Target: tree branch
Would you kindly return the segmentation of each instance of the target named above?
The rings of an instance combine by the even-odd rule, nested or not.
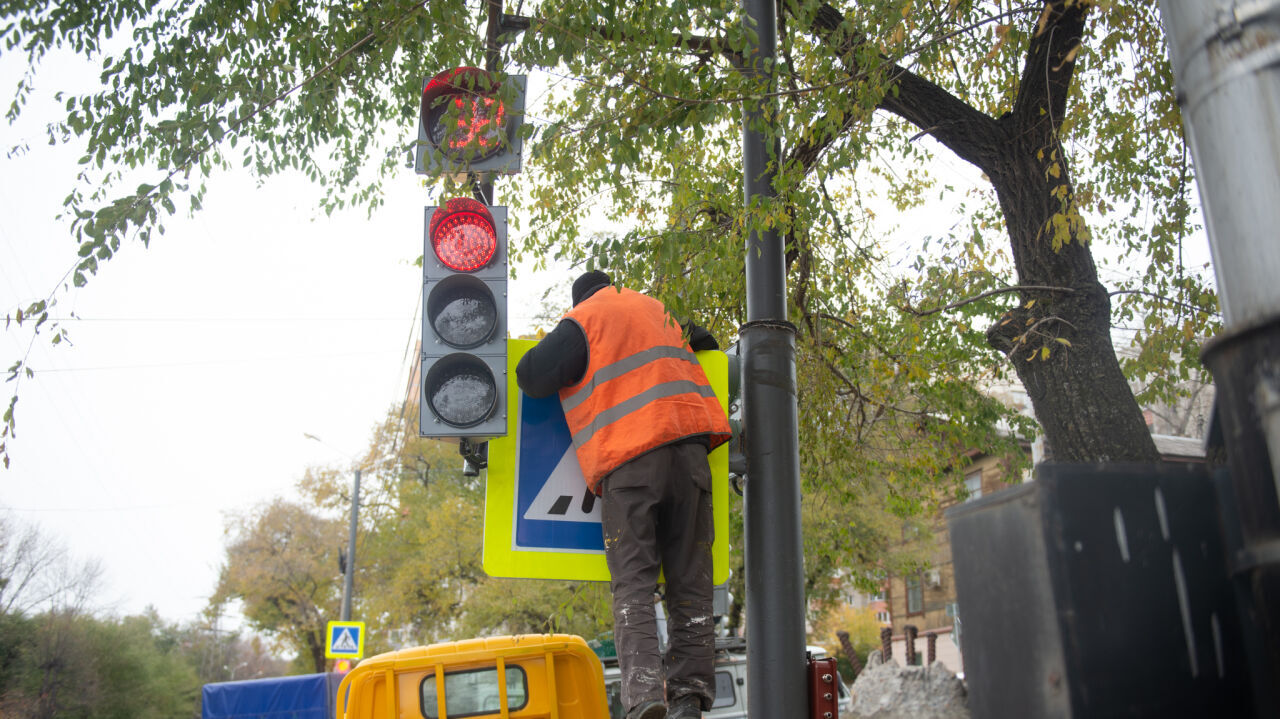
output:
[[[732,62],[740,63],[743,57],[740,53],[729,47],[722,38],[693,35],[686,36],[679,33],[673,33],[670,37],[674,45],[686,53],[707,60],[716,55],[721,55]],[[543,17],[529,17],[514,15],[503,15],[503,23],[504,29],[525,31],[534,30],[541,26],[547,26],[585,41],[586,38],[563,26]],[[605,41],[635,44],[642,44],[638,38],[613,25],[607,26],[593,24],[585,27],[593,34]]]
[[[1029,131],[1044,122],[1049,134],[1054,134],[1064,119],[1066,102],[1084,29],[1085,20],[1092,3],[1081,0],[1047,0],[1030,42],[1017,95],[1012,112],[1012,120],[1021,131]]]
[[[951,310],[980,300],[990,296],[1012,292],[1018,292],[1027,291],[1075,293],[1076,289],[1062,287],[1039,285],[1018,285],[993,289],[968,298],[951,303],[947,305],[928,310],[918,310],[907,304],[899,309],[918,317],[922,317]]]
[[[882,98],[877,107],[900,117],[930,134],[958,156],[985,171],[989,168],[991,158],[1003,143],[1003,135],[996,120],[974,108],[943,88],[886,59],[884,68],[892,82],[890,91]],[[866,71],[851,58],[851,51],[865,40],[845,31],[845,18],[837,9],[825,3],[815,17],[811,29],[819,37],[835,45],[852,77],[864,75]],[[938,42],[997,19],[1025,12],[1027,8],[1021,7],[985,19],[981,22],[957,29],[931,41]]]
[[[1184,309],[1195,313],[1206,312],[1205,308],[1182,302],[1150,291],[1129,289],[1130,290],[1116,290],[1108,292],[1108,296],[1115,296],[1125,294],[1133,294],[1147,296],[1155,299]]]
[[[895,84],[878,104],[878,108],[897,115],[928,133],[962,159],[987,172],[1004,141],[996,120],[974,108],[939,86],[896,64],[889,70]]]

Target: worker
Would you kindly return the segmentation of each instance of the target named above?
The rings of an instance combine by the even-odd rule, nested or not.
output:
[[[622,697],[627,719],[696,719],[711,706],[715,695],[711,548],[714,533],[708,452],[731,438],[727,418],[692,350],[718,349],[718,342],[703,328],[675,323],[660,301],[631,290],[618,288],[604,271],[583,273],[572,285],[572,308],[555,328],[521,358],[516,371],[519,387],[532,398],[558,394],[587,487],[601,498],[605,555],[611,578],[615,643],[622,676]],[[654,601],[660,566],[665,574],[669,642],[665,660],[659,653]]]

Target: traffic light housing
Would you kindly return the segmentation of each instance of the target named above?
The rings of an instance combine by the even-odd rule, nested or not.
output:
[[[527,76],[509,75],[502,81],[480,68],[458,67],[440,73],[423,83],[415,159],[415,172],[427,175],[512,174],[520,172],[522,139],[518,131],[523,121]]]
[[[507,434],[507,215],[505,207],[490,207],[472,198],[454,198],[437,207],[425,207],[423,270],[423,316],[421,366],[420,437],[482,439]]]

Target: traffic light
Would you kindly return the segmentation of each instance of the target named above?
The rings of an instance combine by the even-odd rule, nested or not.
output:
[[[423,319],[421,367],[420,437],[481,439],[506,435],[507,420],[507,216],[505,207],[490,207],[472,198],[454,198],[437,207],[425,207],[425,246],[423,258]]]
[[[491,173],[514,174],[520,171],[522,140],[518,131],[523,119],[527,76],[511,75],[500,81],[486,71],[471,67],[457,67],[438,74],[423,84],[415,165],[417,174],[444,175],[487,174]]]

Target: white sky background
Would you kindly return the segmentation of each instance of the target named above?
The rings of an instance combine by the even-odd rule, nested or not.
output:
[[[225,518],[277,496],[294,496],[293,486],[309,465],[350,466],[389,407],[402,401],[417,335],[421,272],[413,263],[422,252],[423,212],[431,197],[410,168],[388,185],[388,202],[370,218],[362,208],[327,217],[315,209],[320,190],[301,177],[277,178],[259,189],[246,171],[215,176],[200,214],[169,219],[148,249],[130,242],[85,287],[60,294],[52,317],[83,319],[66,321],[74,346],[49,348],[47,334],[34,341],[28,361],[38,375],[21,383],[11,470],[0,472],[0,511],[38,525],[80,559],[100,558],[106,571],[98,608],[127,615],[153,605],[170,621],[193,620],[212,593],[223,554]],[[80,151],[47,145],[38,121],[57,116],[47,93],[40,93],[17,127],[0,123],[0,145],[7,149],[25,138],[32,148],[24,157],[0,158],[0,307],[5,314],[49,294],[78,257],[68,226],[54,221],[74,178]],[[513,330],[532,320],[545,283],[524,273],[509,285]],[[29,331],[12,329],[0,335],[0,363],[5,369],[27,352]],[[94,68],[64,61],[40,73],[41,90]],[[13,56],[0,58],[0,84],[7,102],[18,75]],[[6,405],[13,385],[4,384]]]

